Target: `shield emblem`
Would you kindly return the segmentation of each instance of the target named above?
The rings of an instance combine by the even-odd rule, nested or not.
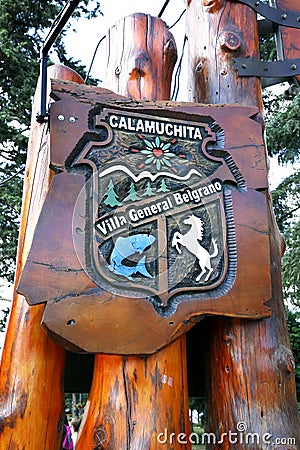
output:
[[[205,315],[218,314],[236,317],[255,318],[267,316],[271,311],[263,304],[271,298],[270,257],[266,159],[260,124],[254,119],[257,109],[231,105],[197,105],[166,102],[135,102],[97,87],[93,94],[88,87],[70,86],[67,93],[65,83],[54,86],[54,98],[59,99],[52,104],[50,116],[50,162],[55,172],[37,222],[33,241],[17,289],[32,304],[46,303],[43,319],[44,329],[68,348],[87,351],[117,354],[146,354],[153,353],[188,329]]]
[[[88,179],[77,201],[73,218],[74,245],[81,264],[95,283],[100,287],[120,296],[145,298],[157,306],[171,308],[192,295],[194,299],[207,297],[208,293],[222,285],[228,270],[228,237],[231,233],[231,249],[234,253],[234,228],[230,229],[230,201],[223,184],[226,152],[222,153],[223,131],[210,117],[204,117],[202,122],[186,122],[182,120],[102,109],[101,114],[96,110],[91,112],[89,120],[95,130],[85,134],[67,163],[71,171],[86,170]],[[232,281],[234,278],[234,267],[230,267]],[[232,285],[227,280],[227,290]],[[233,174],[228,169],[229,179]]]

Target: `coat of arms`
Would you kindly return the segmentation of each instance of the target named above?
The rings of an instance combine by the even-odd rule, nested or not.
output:
[[[42,321],[45,329],[67,347],[92,352],[120,354],[146,354],[153,353],[188,329],[203,316],[218,314],[235,317],[256,318],[271,314],[265,304],[271,298],[270,259],[266,160],[260,123],[256,119],[257,109],[233,105],[199,105],[168,102],[136,102],[98,87],[92,94],[88,86],[67,86],[53,81],[53,99],[50,114],[49,160],[54,174],[38,218],[32,243],[19,281],[18,290],[32,304],[46,303]]]
[[[192,293],[194,298],[200,298],[223,283],[228,269],[228,255],[226,207],[230,208],[223,183],[219,176],[225,165],[222,149],[224,138],[223,130],[209,117],[204,117],[202,122],[187,122],[183,120],[129,113],[105,109],[100,112],[93,110],[89,119],[93,130],[83,136],[68,162],[69,170],[81,170],[88,167],[87,183],[78,199],[74,214],[73,227],[74,243],[83,267],[96,284],[104,289],[119,295],[148,298],[156,305],[165,306],[186,299]],[[84,233],[84,248],[82,238],[76,238]]]

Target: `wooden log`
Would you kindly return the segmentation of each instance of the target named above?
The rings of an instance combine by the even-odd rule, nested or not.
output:
[[[77,445],[77,450],[100,449],[158,449],[171,447],[162,445],[166,435],[159,433],[189,433],[187,378],[186,366],[185,335],[153,356],[143,357],[96,355],[93,382]],[[161,100],[169,97],[171,77],[176,58],[175,44],[172,36],[161,20],[142,14],[135,14],[120,21],[117,26],[112,28],[109,33],[109,55],[107,79],[107,87],[121,94],[128,95],[135,99],[147,98]],[[177,442],[171,448],[178,449],[191,447]]]
[[[269,448],[290,450],[299,448],[299,424],[295,391],[294,366],[284,314],[281,285],[280,262],[282,251],[282,240],[277,228],[271,203],[269,198],[269,226],[271,231],[270,254],[271,262],[272,298],[268,305],[272,310],[272,317],[258,321],[251,321],[229,318],[218,318],[211,321],[211,332],[207,337],[207,345],[209,378],[207,416],[207,431],[213,433],[216,439],[221,439],[223,433],[222,449],[242,449],[246,448],[265,449]],[[260,83],[257,78],[242,78],[237,76],[232,60],[233,56],[258,57],[258,37],[255,13],[247,6],[223,0],[204,1],[188,0],[187,30],[189,46],[189,89],[193,101],[214,103],[223,102],[262,107]],[[246,433],[256,433],[253,447],[246,445]],[[230,440],[229,431],[237,433],[238,441]],[[212,438],[207,448],[220,448]],[[261,124],[263,133],[263,125],[261,117],[255,117]],[[268,440],[263,442],[264,437]]]
[[[300,29],[298,29],[281,26],[280,30],[282,38],[283,52],[284,58],[287,59],[300,58]],[[277,0],[277,7],[288,10],[300,12],[299,0]],[[296,77],[299,83],[300,81],[300,74]]]
[[[135,14],[127,17],[119,22],[108,31],[109,53],[105,85],[106,88],[118,93],[135,99],[146,100],[169,100],[173,69],[177,58],[176,44],[172,35],[168,30],[165,23],[161,20],[156,20],[144,14]]]
[[[1,399],[0,428],[1,449],[45,449],[52,450],[60,448],[62,428],[64,417],[63,412],[64,398],[62,385],[65,356],[65,351],[46,336],[40,325],[44,309],[43,305],[30,307],[22,296],[15,294],[2,358],[0,384]],[[49,167],[49,149],[47,139],[47,124],[40,125],[35,121],[38,112],[40,91],[38,86],[33,104],[31,132],[25,175],[23,201],[15,282],[17,284],[31,244],[37,219],[41,210],[46,193],[53,174]],[[64,79],[83,83],[82,79],[73,71],[58,65],[50,68],[48,73],[49,77]]]

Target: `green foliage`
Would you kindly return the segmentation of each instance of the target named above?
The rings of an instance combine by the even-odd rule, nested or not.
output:
[[[0,312],[2,315],[2,317],[0,317],[0,332],[4,332],[6,327],[6,325],[10,311],[11,310],[7,307],[4,309],[0,310]],[[0,297],[0,303],[2,299]]]
[[[300,201],[300,170],[298,169],[291,175],[282,181],[272,194],[277,221],[286,243],[286,251],[282,261],[283,267],[283,286],[285,298],[295,305],[300,305],[300,295],[299,291],[300,283],[299,271],[300,251],[300,225],[299,221]],[[273,98],[269,96],[267,99],[267,140],[269,153],[272,155],[277,155],[280,163],[287,164],[292,164],[299,163],[300,149],[300,127],[299,116],[300,96],[299,94],[291,101],[285,101],[282,97]]]
[[[287,249],[283,258],[283,265],[282,269],[283,281],[283,286],[285,298],[290,300],[293,305],[300,307],[300,272],[299,268],[300,254],[300,222],[296,221],[293,225],[289,226],[284,234],[284,237],[287,245]],[[298,323],[299,331],[300,334],[300,328]]]
[[[298,169],[297,171],[282,181],[276,189],[272,193],[272,197],[273,199],[275,212],[278,224],[282,232],[286,232],[287,236],[286,236],[290,241],[288,229],[295,216],[300,208],[300,194],[299,190],[300,182],[300,172]]]
[[[24,168],[26,156],[28,133],[30,126],[31,104],[39,72],[39,56],[41,43],[52,25],[55,18],[66,3],[65,0],[22,0],[16,1],[0,0],[0,276],[12,281],[16,254],[16,247],[18,236],[19,220],[22,185],[22,174],[17,175],[5,184],[6,180]],[[94,17],[101,13],[99,0],[83,0],[73,16],[78,18],[83,15],[87,17]],[[56,44],[57,53],[60,61],[76,70],[83,76],[85,67],[68,57],[61,37]],[[91,7],[87,7],[88,3]]]
[[[276,113],[267,121],[267,142],[269,151],[271,155],[278,155],[279,162],[286,163],[292,163],[299,161],[300,143],[300,123],[299,119],[300,101],[300,94],[297,94],[292,101],[288,102],[283,100],[282,98],[276,99]]]
[[[82,417],[84,413],[84,409],[86,405],[88,398],[88,393],[65,393],[65,411],[67,415],[69,422],[73,417],[77,416]]]
[[[277,52],[275,38],[274,34],[270,34],[266,35],[260,36],[259,41],[259,47],[260,59],[265,61],[272,60],[272,61],[277,59]]]
[[[285,300],[289,302],[293,309],[287,311],[287,320],[290,336],[292,349],[296,363],[296,386],[298,399],[300,399],[300,272],[299,268],[300,254],[300,223],[299,219],[300,203],[300,170],[298,169],[280,183],[278,187],[272,192],[272,195],[277,222],[286,243],[286,250],[282,260],[282,275],[284,296]],[[278,160],[283,164],[292,164],[299,163],[300,133],[299,113],[300,99],[299,93],[293,100],[288,102],[280,97],[275,98],[270,95],[266,97],[267,139],[269,155],[278,155]]]
[[[0,275],[12,283],[14,276],[17,242],[18,240],[19,222],[22,192],[22,180],[20,174],[13,178],[8,179],[11,173],[16,174],[18,170],[18,166],[14,163],[10,163],[6,161],[0,164],[0,171],[5,174],[5,180],[8,180],[1,185],[0,186]]]
[[[290,336],[291,344],[295,360],[296,365],[295,372],[296,382],[297,398],[300,399],[300,330],[300,308],[295,311],[287,311],[287,322]]]

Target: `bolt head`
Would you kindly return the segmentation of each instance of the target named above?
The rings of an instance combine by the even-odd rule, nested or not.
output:
[[[221,48],[226,51],[235,51],[239,49],[241,45],[241,43],[240,39],[238,35],[232,32],[225,32],[221,39]]]

